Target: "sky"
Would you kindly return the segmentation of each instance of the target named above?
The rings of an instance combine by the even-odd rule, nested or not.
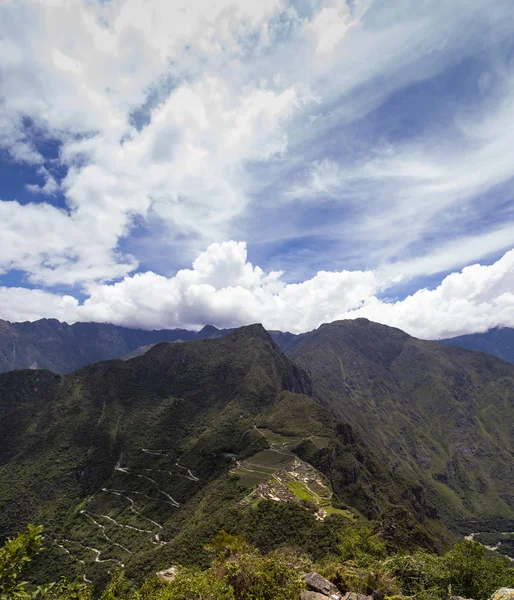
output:
[[[53,317],[67,322],[96,321],[146,329],[224,327],[260,322],[266,327],[300,333],[338,319],[363,317],[400,328],[420,338],[437,339],[514,325],[514,38],[512,34],[513,0],[258,0],[0,0],[0,318],[14,322]]]

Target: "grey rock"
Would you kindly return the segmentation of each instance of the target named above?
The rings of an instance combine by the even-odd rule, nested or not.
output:
[[[344,595],[343,600],[373,600],[372,596],[367,596],[359,593],[351,592],[349,592]]]
[[[514,600],[514,589],[510,588],[502,588],[498,590],[492,595],[491,600]]]
[[[329,597],[325,595],[317,592],[311,591],[303,591],[300,595],[300,600],[327,600]]]
[[[175,578],[177,573],[177,569],[175,566],[171,566],[171,567],[165,570],[156,573],[157,577],[163,581],[170,582],[172,582]]]
[[[334,598],[334,600],[341,597],[337,588],[328,580],[317,573],[313,572],[304,575],[303,580],[305,583],[308,590],[316,592],[330,598]]]

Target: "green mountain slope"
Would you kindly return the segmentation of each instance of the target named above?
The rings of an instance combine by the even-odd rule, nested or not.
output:
[[[114,567],[123,565],[135,577],[177,561],[196,563],[204,561],[204,544],[222,528],[245,535],[260,547],[297,546],[319,557],[331,551],[338,519],[359,518],[360,513],[383,521],[383,536],[395,545],[436,547],[447,535],[415,485],[394,472],[354,432],[311,398],[311,385],[306,375],[286,358],[261,326],[244,327],[222,338],[183,344],[159,344],[139,358],[96,363],[61,378],[46,371],[23,371],[0,374],[0,539],[31,522],[45,524],[49,549],[38,568],[52,580],[60,572],[84,572],[97,583],[105,582]],[[283,503],[267,499],[264,489],[271,479],[281,492],[291,494]],[[321,522],[314,512],[321,510],[328,516]]]
[[[513,437],[514,431],[514,366],[490,356],[413,338],[396,329],[359,319],[323,325],[318,330],[298,337],[288,354],[311,377],[316,397],[338,417],[351,424],[376,454],[387,458],[394,471],[409,480],[418,482],[428,500],[448,522],[470,518],[499,516],[512,517],[514,505]]]

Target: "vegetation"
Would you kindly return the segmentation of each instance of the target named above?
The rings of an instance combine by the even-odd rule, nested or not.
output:
[[[350,591],[370,595],[379,600],[406,597],[413,597],[420,600],[445,600],[452,594],[476,600],[487,600],[500,587],[514,587],[514,568],[508,559],[491,553],[479,544],[471,541],[462,542],[443,555],[432,554],[421,549],[412,554],[400,554],[388,555],[386,543],[368,526],[350,524],[339,532],[337,547],[333,555],[317,564],[312,562],[308,556],[291,549],[261,553],[243,538],[220,532],[206,548],[211,558],[208,568],[201,570],[177,566],[173,581],[160,580],[156,575],[149,575],[141,586],[128,579],[123,571],[116,570],[99,598],[103,600],[296,600],[304,585],[301,578],[301,572],[316,570],[333,582],[342,594]],[[42,527],[29,526],[27,531],[9,539],[0,551],[0,599],[39,600],[92,600],[93,587],[81,581],[70,582],[65,579],[44,585],[29,585],[21,578],[30,568],[32,559],[42,550]]]
[[[255,561],[281,556],[290,548],[330,575],[343,587],[363,582],[362,589],[382,589],[385,596],[409,588],[389,559],[416,555],[421,547],[432,557],[442,554],[458,540],[445,525],[454,525],[457,515],[476,520],[473,510],[505,516],[511,474],[501,453],[511,444],[508,431],[511,406],[507,392],[513,367],[499,361],[475,363],[462,351],[417,341],[400,332],[372,324],[326,325],[313,335],[302,336],[300,363],[308,369],[313,381],[281,352],[261,326],[244,327],[222,338],[191,343],[159,345],[134,360],[97,363],[62,378],[41,370],[0,374],[0,539],[4,540],[28,521],[45,525],[47,550],[34,558],[28,581],[46,585],[63,576],[84,586],[85,578],[93,582],[95,592],[108,588],[111,597],[138,590],[149,574],[179,564],[184,582],[220,575],[223,569],[205,548],[221,529],[249,541]],[[281,479],[286,499],[279,502],[255,497],[255,484]],[[498,466],[483,474],[472,467],[483,442],[485,463],[498,457]],[[458,583],[443,577],[434,594]],[[423,447],[430,455],[429,467],[423,467]],[[299,458],[306,468],[291,475]],[[52,594],[71,583],[54,583]],[[461,533],[486,530],[470,526]],[[467,418],[467,410],[478,418]]]
[[[27,583],[20,578],[29,567],[32,560],[42,549],[42,527],[29,525],[26,532],[19,534],[15,537],[7,540],[5,544],[0,550],[0,600],[12,599],[25,600],[89,600],[92,596],[92,591],[90,587],[82,583],[70,583],[64,578],[58,581],[43,585],[29,587]]]
[[[511,400],[514,387],[514,366],[489,355],[472,352],[434,342],[415,339],[400,330],[361,319],[324,324],[314,332],[299,336],[286,352],[294,363],[306,371],[312,383],[314,394],[341,420],[351,425],[353,430],[367,445],[367,458],[372,453],[384,469],[384,462],[394,466],[395,474],[403,479],[412,499],[412,508],[420,518],[438,516],[449,526],[462,519],[471,520],[496,517],[513,518],[514,477],[512,467],[514,409]],[[364,481],[361,477],[361,485],[381,490],[386,482]],[[346,459],[345,469],[348,474],[352,466]]]
[[[432,555],[420,550],[413,555],[395,556],[384,562],[384,569],[400,583],[405,594],[428,599],[445,598],[450,590],[452,594],[477,600],[487,600],[493,592],[502,587],[514,587],[514,569],[509,559],[489,552],[480,544],[470,541],[465,541],[457,545],[443,556]]]
[[[176,562],[190,567],[207,566],[209,559],[204,547],[221,528],[246,538],[264,553],[294,544],[316,561],[333,551],[338,520],[334,517],[360,513],[379,520],[395,506],[405,510],[383,533],[397,547],[434,546],[441,533],[429,531],[431,524],[416,521],[408,485],[378,460],[351,427],[338,422],[328,410],[306,394],[309,384],[304,375],[283,355],[261,326],[250,326],[219,339],[191,343],[159,345],[133,360],[96,363],[62,378],[43,371],[20,371],[0,375],[0,540],[12,534],[26,522],[43,522],[48,536],[47,551],[34,561],[33,579],[48,582],[57,575],[81,575],[86,564],[86,576],[99,587],[107,585],[110,569],[122,567],[130,578],[141,581],[148,572]],[[318,470],[327,490],[308,485],[323,500],[319,500],[303,485],[292,486],[299,502],[294,506],[265,502],[247,506],[240,504],[258,482],[294,459],[295,454]],[[235,468],[236,464],[251,462],[257,455],[262,474]],[[327,513],[335,513],[320,523],[313,514],[312,505],[318,503]]]

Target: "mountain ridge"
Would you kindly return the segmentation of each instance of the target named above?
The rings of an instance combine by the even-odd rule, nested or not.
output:
[[[485,332],[481,333],[470,334],[439,340],[443,344],[461,347],[469,350],[487,353],[514,364],[514,328],[505,327],[497,328],[493,328]]]
[[[390,543],[410,547],[420,544],[435,549],[451,537],[416,488],[386,465],[351,426],[339,421],[313,397],[309,378],[283,354],[262,325],[251,325],[220,338],[180,344],[160,343],[144,355],[126,361],[114,360],[91,364],[63,377],[42,370],[14,371],[0,376],[0,538],[11,534],[27,521],[42,522],[47,528],[51,549],[41,569],[59,573],[62,567],[72,572],[86,562],[88,578],[100,582],[107,580],[103,560],[125,565],[130,574],[165,567],[177,560],[196,563],[203,560],[205,543],[222,528],[246,535],[264,549],[294,543],[320,556],[328,546],[312,547],[313,532],[332,541],[337,522],[362,515],[380,519],[385,510],[389,514],[382,533]],[[308,493],[291,464],[300,459],[317,470],[318,486],[330,486],[333,499],[327,521],[316,519],[312,502],[304,507],[299,499],[278,504],[263,492],[242,504],[259,483],[277,473],[283,493]],[[298,525],[283,529],[286,516]],[[263,528],[274,532],[263,538]],[[64,556],[63,546],[74,559]]]
[[[512,517],[514,482],[510,475],[513,452],[514,408],[514,366],[491,356],[429,341],[418,340],[399,330],[364,320],[346,320],[323,325],[311,334],[306,334],[287,353],[293,361],[306,371],[312,381],[315,394],[337,416],[346,420],[401,472],[421,485],[431,501],[448,520],[463,519],[490,511]]]
[[[184,342],[219,337],[230,333],[234,329],[219,329],[212,325],[207,325],[198,331],[182,329],[147,330],[128,328],[116,325],[90,322],[67,324],[54,319],[41,319],[37,321],[14,323],[0,320],[0,373],[15,369],[38,368],[45,368],[60,374],[69,373],[87,364],[100,361],[120,358],[127,359],[143,354],[155,344],[163,341],[174,342]],[[480,334],[476,334],[438,341],[444,344],[485,352],[514,363],[514,329],[503,328]],[[274,330],[269,330],[270,335],[283,351],[288,352],[310,333],[296,334]]]

